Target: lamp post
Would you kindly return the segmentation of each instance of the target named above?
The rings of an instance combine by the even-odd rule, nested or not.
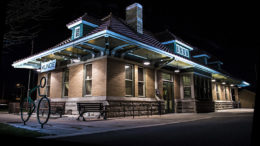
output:
[[[31,70],[29,70],[28,84],[27,90],[28,88],[27,93],[27,98],[29,96],[30,86],[31,74]],[[31,48],[32,46],[31,51],[31,56],[33,54],[34,44],[34,39],[32,39],[31,46],[32,44]]]

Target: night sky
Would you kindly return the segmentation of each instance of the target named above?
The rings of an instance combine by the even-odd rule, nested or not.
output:
[[[106,16],[111,12],[118,17],[125,19],[125,8],[129,5],[135,2],[139,2],[143,7],[143,23],[145,29],[155,33],[168,29],[183,40],[196,47],[204,50],[218,57],[224,64],[222,68],[236,77],[251,83],[250,90],[256,91],[255,85],[256,77],[255,68],[258,58],[258,50],[260,45],[259,40],[259,22],[256,22],[257,16],[256,9],[253,4],[243,2],[239,3],[210,2],[206,3],[185,2],[181,3],[177,1],[162,1],[112,0],[74,0],[72,1],[61,1],[58,8],[50,14],[51,20],[42,23],[42,30],[35,42],[35,53],[53,46],[69,37],[71,32],[66,28],[66,24],[75,19],[81,16],[86,12],[90,15],[98,18],[102,18]],[[23,45],[12,47],[12,55],[7,55],[3,56],[4,69],[0,71],[6,75],[4,81],[6,85],[6,94],[10,93],[17,83],[27,84],[28,76],[28,70],[24,69],[13,69],[11,66],[12,62],[30,55],[30,42]]]

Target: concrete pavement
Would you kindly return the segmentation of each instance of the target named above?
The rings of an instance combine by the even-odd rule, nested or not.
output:
[[[177,123],[196,121],[203,119],[207,119],[217,117],[230,117],[240,115],[238,116],[243,116],[243,113],[253,113],[253,109],[231,109],[229,110],[225,110],[219,111],[212,113],[178,113],[161,115],[161,116],[157,115],[149,116],[150,117],[144,116],[136,117],[133,119],[132,117],[120,118],[109,118],[108,120],[98,119],[89,119],[86,121],[80,121],[76,120],[78,116],[65,115],[61,118],[58,118],[52,115],[48,122],[42,130],[40,126],[37,121],[37,120],[34,114],[26,125],[23,125],[19,115],[3,113],[0,113],[0,123],[6,123],[13,126],[27,129],[49,134],[49,136],[39,137],[45,139],[60,138],[70,136],[84,135],[89,134],[99,133],[113,131],[129,129],[148,127],[158,126]]]

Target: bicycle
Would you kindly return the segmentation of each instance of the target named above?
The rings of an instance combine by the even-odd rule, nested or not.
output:
[[[29,96],[21,100],[20,104],[20,108],[21,118],[24,123],[25,126],[26,124],[26,123],[30,118],[34,111],[36,107],[36,105],[34,101],[32,100],[31,95],[33,92],[37,90],[38,91],[38,95],[41,97],[38,102],[37,107],[37,119],[40,124],[41,124],[41,128],[43,128],[43,125],[47,123],[49,119],[51,110],[50,103],[50,102],[46,95],[41,95],[40,92],[40,88],[44,88],[46,84],[46,77],[42,77],[40,81],[40,85],[38,85],[34,88],[29,91]],[[44,84],[43,82],[44,80]]]

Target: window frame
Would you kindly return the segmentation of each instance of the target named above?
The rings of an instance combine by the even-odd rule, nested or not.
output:
[[[63,95],[65,94],[65,84],[68,83],[68,87],[69,85],[69,69],[65,69],[63,72],[62,83],[62,98],[67,98],[69,94],[67,96]],[[68,71],[68,80],[66,83],[65,80],[66,71]],[[68,94],[69,92],[69,87],[68,88]]]
[[[220,100],[220,93],[218,88],[219,86],[216,82],[216,92],[217,100]]]
[[[191,99],[192,97],[192,75],[190,74],[183,74],[181,78],[183,89],[183,99]],[[188,85],[184,85],[184,76],[188,76],[190,79],[190,84]],[[184,90],[185,92],[185,87],[189,87],[190,89],[190,97],[185,97],[185,93]]]
[[[76,38],[80,37],[80,30],[81,30],[80,26],[76,26],[78,27],[75,27],[74,32],[74,38]],[[78,35],[77,37],[77,33],[78,31]]]
[[[84,93],[84,97],[87,97],[92,96],[92,85],[93,81],[92,83],[93,76],[92,78],[93,72],[93,65],[91,64],[85,64],[84,67],[84,81],[83,79],[84,85],[84,89],[83,87],[84,92],[82,93]],[[86,94],[86,90],[87,86],[86,81],[91,81],[91,85],[90,94]],[[91,79],[88,79],[87,76],[87,66],[90,65],[91,65]]]
[[[146,85],[145,79],[146,81],[145,74],[145,69],[143,67],[139,67],[139,65],[137,70],[138,74],[138,97],[145,97],[146,95],[146,86],[145,83]],[[139,68],[143,70],[143,81],[139,81]],[[143,95],[139,95],[139,83],[142,83],[143,85]]]
[[[125,66],[125,97],[133,97],[134,95],[134,65],[130,64],[125,64],[124,68]],[[126,92],[126,84],[127,80],[129,83],[131,80],[132,84],[132,92],[131,90],[132,95],[127,95]],[[131,68],[131,76],[132,74],[131,79],[126,79],[126,66],[130,66]]]

